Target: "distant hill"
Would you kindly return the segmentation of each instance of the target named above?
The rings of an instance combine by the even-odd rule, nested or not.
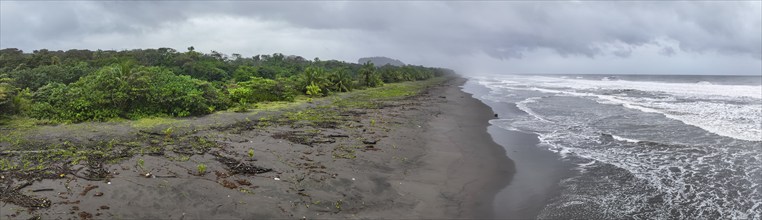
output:
[[[405,64],[399,60],[393,59],[386,57],[368,57],[364,58],[360,58],[358,61],[359,64],[363,64],[369,61],[372,63],[376,66],[380,67],[381,66],[387,65],[387,64],[395,66],[404,66]]]

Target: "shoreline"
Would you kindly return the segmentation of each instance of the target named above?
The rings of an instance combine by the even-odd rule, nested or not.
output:
[[[445,101],[438,106],[438,115],[430,120],[426,131],[423,136],[427,139],[426,143],[427,153],[422,160],[426,163],[415,172],[404,180],[421,184],[410,191],[421,197],[431,197],[441,193],[440,203],[454,202],[460,205],[456,207],[444,207],[445,213],[435,213],[442,208],[431,204],[424,204],[416,208],[416,212],[423,214],[414,217],[425,218],[450,218],[454,216],[471,219],[495,218],[492,202],[496,194],[508,184],[515,171],[513,163],[506,155],[504,148],[494,142],[487,130],[490,119],[494,118],[493,113],[489,107],[461,90],[461,86],[465,83],[466,79],[458,77],[445,86],[444,91],[435,91]],[[447,201],[447,198],[460,198],[462,201]]]
[[[452,118],[438,117],[432,120],[431,124],[434,129],[432,136],[447,137],[446,141],[434,141],[431,148],[444,147],[439,150],[456,150],[461,154],[461,158],[450,165],[448,172],[448,181],[454,181],[453,186],[464,185],[460,193],[465,199],[462,204],[461,217],[474,218],[496,218],[492,204],[497,193],[511,182],[512,177],[516,171],[514,163],[507,155],[505,149],[494,141],[488,130],[490,120],[495,118],[492,109],[481,101],[472,97],[461,89],[467,80],[459,77],[457,84],[448,88],[444,95],[451,101],[444,105],[441,111],[446,112]]]
[[[495,194],[494,204],[496,211],[494,217],[508,219],[536,219],[550,202],[561,193],[559,182],[571,176],[575,172],[572,165],[562,161],[560,156],[539,146],[540,142],[537,134],[504,129],[491,124],[487,128],[488,132],[496,143],[503,147],[514,163],[516,172],[512,179],[511,183]],[[491,109],[499,114],[500,118],[521,117],[528,114],[517,107],[514,103],[494,102],[487,100],[480,100]],[[486,94],[490,91],[478,85],[469,84],[464,86],[464,91],[473,97]]]
[[[328,98],[309,106],[265,112],[217,114],[207,117],[173,120],[171,125],[126,129],[124,124],[104,123],[46,126],[24,135],[39,141],[67,140],[71,148],[80,148],[87,153],[95,149],[106,155],[98,157],[84,156],[85,163],[58,163],[41,171],[61,172],[60,176],[43,176],[39,179],[29,179],[4,171],[2,183],[14,191],[3,197],[2,218],[23,219],[32,217],[53,218],[154,218],[171,219],[196,218],[494,218],[493,201],[498,192],[508,184],[515,169],[502,147],[494,142],[487,129],[493,114],[488,106],[460,90],[466,79],[453,76],[446,80],[411,83],[352,93],[352,97]],[[116,152],[135,151],[139,148],[140,153],[123,159],[111,158],[96,141],[103,141]],[[416,95],[400,98],[385,98],[384,91],[395,90],[420,92]],[[28,201],[46,202],[47,207],[26,206]],[[130,131],[114,138],[108,131]],[[3,159],[18,159],[16,153],[4,154]],[[3,151],[14,150],[7,147],[0,144]]]

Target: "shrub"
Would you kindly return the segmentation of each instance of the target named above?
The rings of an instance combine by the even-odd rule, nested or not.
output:
[[[320,87],[318,87],[314,82],[307,86],[306,87],[306,94],[310,96],[316,96],[321,95],[321,91]]]
[[[293,101],[296,92],[286,83],[259,77],[252,77],[249,81],[241,82],[233,85],[228,90],[231,100],[240,104],[245,104],[266,101]]]
[[[103,68],[67,86],[59,83],[50,84],[42,87],[34,98],[39,102],[32,107],[32,116],[62,121],[78,122],[91,120],[102,121],[119,117],[136,119],[141,117],[166,115],[179,117],[211,113],[221,101],[217,98],[223,96],[214,87],[205,82],[186,76],[179,76],[166,69],[158,67],[142,67],[134,68],[128,65],[116,65]]]
[[[206,173],[207,166],[204,164],[198,164],[197,167],[198,175],[202,175]]]

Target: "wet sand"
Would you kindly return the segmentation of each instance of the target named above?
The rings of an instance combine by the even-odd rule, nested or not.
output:
[[[165,128],[135,129],[109,123],[88,125],[86,129],[74,130],[65,126],[45,127],[42,132],[27,135],[38,140],[68,140],[85,142],[118,136],[116,147],[128,147],[130,143],[162,147],[156,151],[139,155],[114,163],[99,163],[98,168],[108,172],[104,179],[95,180],[82,177],[95,169],[90,165],[74,165],[59,178],[27,181],[4,174],[2,183],[9,187],[21,187],[16,193],[38,199],[33,201],[49,202],[49,208],[36,208],[4,200],[0,210],[0,218],[25,219],[36,216],[46,219],[103,219],[126,218],[179,219],[328,218],[495,218],[493,207],[494,196],[508,184],[514,171],[513,162],[506,157],[505,150],[494,142],[487,130],[488,120],[494,117],[489,107],[459,89],[465,79],[455,78],[430,87],[418,95],[400,100],[383,100],[378,107],[347,109],[320,108],[320,104],[304,107],[318,111],[334,111],[338,115],[335,122],[307,123],[299,120],[279,121],[284,112],[216,115],[189,120],[189,126],[178,126],[173,133],[167,133]],[[109,135],[109,131],[125,131],[119,135]],[[198,171],[201,164],[205,165],[204,173]],[[142,143],[132,139],[140,135]],[[215,126],[202,126],[212,122]]]
[[[494,204],[494,217],[504,219],[536,219],[550,201],[560,193],[559,182],[573,174],[572,166],[562,161],[559,155],[542,147],[536,134],[503,129],[494,125],[489,125],[488,130],[495,142],[504,147],[509,158],[513,161],[516,171],[510,183],[495,195]],[[500,118],[520,117],[528,114],[517,108],[514,103],[507,103],[484,101],[488,106],[499,114]],[[464,90],[471,95],[479,96],[487,94],[489,90],[478,85],[466,84]]]

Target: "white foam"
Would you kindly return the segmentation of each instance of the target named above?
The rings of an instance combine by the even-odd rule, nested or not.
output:
[[[638,98],[631,98],[602,95],[591,95],[603,100],[598,103],[607,104],[618,104],[628,108],[638,110],[644,112],[662,114],[668,118],[680,121],[686,124],[695,126],[712,133],[719,135],[742,140],[755,141],[762,141],[762,109],[759,105],[741,104],[732,104],[700,101],[694,102],[681,102],[683,103],[669,102],[649,101]]]
[[[685,198],[695,197],[700,202],[690,205],[700,210],[711,210],[720,211],[723,218],[739,219],[746,218],[757,208],[748,208],[737,205],[749,198],[744,195],[737,197],[727,197],[714,191],[714,186],[705,182],[685,178],[683,174],[688,173],[705,176],[709,180],[718,184],[738,183],[739,178],[754,182],[754,179],[748,176],[735,176],[731,178],[717,179],[711,175],[715,172],[721,172],[732,164],[737,156],[746,156],[752,152],[730,153],[726,149],[708,148],[698,148],[707,153],[678,152],[670,150],[657,150],[645,148],[591,148],[585,133],[571,133],[563,134],[552,132],[548,133],[538,132],[542,144],[565,158],[572,156],[591,160],[590,162],[578,164],[577,169],[583,172],[594,166],[608,164],[628,171],[645,184],[655,188],[656,192],[643,192],[643,199],[661,195],[668,207],[694,200]],[[632,208],[650,205],[639,199],[634,199],[631,194],[618,194],[618,192],[607,192],[602,199],[610,199],[622,201],[623,197],[629,202],[626,206]],[[746,169],[745,173],[753,172],[754,163],[734,169]],[[686,217],[702,217],[702,213],[694,213]],[[753,206],[760,206],[762,202],[755,201]],[[677,166],[679,172],[672,171]],[[538,126],[530,129],[543,129]],[[662,216],[670,216],[663,212]],[[555,127],[547,130],[559,129]]]
[[[545,93],[584,97],[594,97],[596,101],[602,104],[620,105],[624,107],[644,112],[661,114],[671,119],[677,120],[689,125],[695,126],[712,133],[741,140],[754,141],[762,141],[762,98],[762,87],[758,86],[724,85],[701,85],[685,83],[665,83],[624,81],[610,82],[604,85],[600,81],[584,80],[572,80],[533,76],[521,76],[527,79],[522,88],[516,80],[504,80],[496,84],[482,84],[492,89],[505,89],[537,91]],[[686,96],[686,94],[698,95],[710,101],[677,102],[674,96],[668,96],[661,99],[657,99],[646,97],[629,97],[622,95],[604,95],[587,92],[578,92],[581,90],[592,91],[603,88],[608,89],[633,89],[645,91],[670,91],[676,94]],[[537,100],[531,98],[516,104],[520,109],[542,120],[547,121],[546,119],[531,111],[526,104]],[[742,100],[751,98],[753,100]]]
[[[625,144],[604,145],[600,141],[600,134],[604,132],[597,128],[587,126],[591,121],[578,115],[540,115],[542,107],[548,105],[539,96],[519,101],[516,106],[529,114],[500,120],[501,127],[507,127],[537,134],[540,141],[540,147],[545,147],[567,159],[577,161],[580,169],[591,170],[596,167],[609,165],[623,169],[635,176],[634,180],[623,184],[647,186],[648,190],[639,193],[636,199],[631,192],[609,191],[596,194],[590,198],[607,206],[616,201],[624,206],[612,207],[613,217],[623,213],[630,214],[651,205],[647,200],[656,197],[662,198],[665,202],[657,205],[656,213],[648,218],[669,218],[671,213],[659,210],[675,209],[685,218],[714,218],[718,216],[701,216],[715,212],[720,213],[720,218],[738,219],[749,218],[759,218],[758,210],[762,204],[757,190],[762,166],[762,155],[758,148],[737,148],[723,144],[687,145],[664,147],[660,146]],[[603,104],[618,105],[645,112],[656,113],[701,128],[710,132],[743,140],[760,138],[762,131],[762,107],[759,102],[748,102],[748,97],[738,100],[729,96],[716,100],[676,100],[671,97],[629,97],[622,94],[595,94],[593,90],[584,91],[543,85],[556,79],[548,79],[542,82],[502,85],[495,84],[492,88],[530,90],[562,96],[586,97]],[[742,188],[716,188],[715,184],[726,186],[744,182],[753,183]],[[615,140],[636,144],[642,141],[616,135],[611,135]],[[745,174],[726,176],[716,174],[741,172]],[[558,200],[567,204],[580,204],[570,200]],[[732,143],[751,144],[743,141],[733,141]],[[709,210],[706,212],[691,212],[691,210]],[[743,190],[750,188],[755,190],[751,192]],[[729,195],[738,192],[738,197]],[[596,109],[587,109],[593,113]],[[685,206],[694,207],[688,210]]]
[[[519,102],[516,102],[516,106],[521,110],[536,118],[541,121],[546,122],[550,122],[550,121],[545,119],[541,116],[532,110],[532,109],[526,106],[528,105],[526,104],[535,102],[540,99],[542,98],[540,97],[531,97]]]
[[[711,98],[719,96],[740,98],[745,97],[749,98],[762,99],[762,86],[742,85],[719,85],[700,83],[678,83],[656,82],[637,81],[613,80],[607,77],[608,81],[603,81],[579,79],[562,79],[538,76],[528,76],[524,79],[541,83],[545,86],[564,88],[581,89],[631,89],[652,92],[663,92],[678,96],[705,98]]]
[[[525,132],[515,127],[510,125],[511,119],[493,119],[488,122],[492,125],[499,126],[497,127],[507,130],[512,131]]]
[[[613,139],[620,141],[634,143],[638,143],[642,141],[639,140],[626,138],[619,136],[615,135],[611,135]]]

